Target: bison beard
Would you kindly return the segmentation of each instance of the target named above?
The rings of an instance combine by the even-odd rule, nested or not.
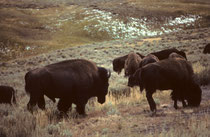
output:
[[[108,80],[111,74],[111,73],[104,68],[95,66],[95,63],[86,60],[80,59],[76,59],[74,60],[69,60],[49,65],[42,68],[36,69],[28,72],[25,76],[25,88],[26,92],[30,94],[30,99],[27,106],[30,111],[32,111],[32,109],[37,103],[39,108],[45,109],[45,104],[44,95],[45,95],[55,102],[55,98],[59,98],[58,106],[58,110],[65,113],[71,108],[72,103],[76,104],[76,109],[79,114],[85,114],[85,106],[87,103],[89,98],[96,96],[101,104],[105,102],[105,97],[108,91]]]
[[[0,103],[5,103],[12,104],[12,103],[16,104],[15,91],[12,87],[8,86],[0,86]]]
[[[201,92],[202,92],[199,86],[194,82],[193,77],[193,71],[191,66],[186,60],[178,58],[174,58],[176,59],[168,59],[153,63],[147,65],[142,68],[138,69],[135,73],[135,74],[130,77],[129,76],[128,86],[133,87],[131,86],[139,85],[141,91],[146,90],[146,95],[151,111],[156,111],[156,105],[152,97],[152,95],[157,89],[162,90],[166,90],[171,89],[172,91],[171,95],[173,100],[174,100],[174,107],[177,108],[177,100],[178,100],[182,101],[184,108],[186,105],[184,101],[185,100],[187,100],[189,106],[199,106],[201,101]]]

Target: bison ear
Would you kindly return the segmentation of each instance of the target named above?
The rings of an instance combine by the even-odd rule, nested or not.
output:
[[[111,75],[111,71],[109,69],[108,72],[105,68],[101,67],[98,67],[98,70],[100,77],[105,78],[109,78]]]

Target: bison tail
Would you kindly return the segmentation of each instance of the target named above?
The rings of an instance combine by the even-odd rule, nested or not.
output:
[[[17,103],[16,100],[15,94],[15,90],[13,90],[12,93],[13,99],[12,101],[15,105]]]
[[[29,78],[29,73],[30,72],[26,73],[25,78],[25,90],[27,94],[30,94],[28,86],[29,84],[28,76]]]

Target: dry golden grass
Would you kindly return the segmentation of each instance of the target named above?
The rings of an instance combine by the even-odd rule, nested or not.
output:
[[[138,136],[159,136],[163,137],[170,136],[174,137],[181,136],[208,136],[209,132],[208,128],[210,127],[208,101],[202,104],[201,108],[174,110],[172,101],[170,101],[170,91],[157,92],[154,96],[155,101],[157,105],[158,111],[156,116],[151,117],[149,111],[149,106],[146,100],[145,93],[146,92],[140,93],[138,89],[132,89],[130,96],[123,96],[117,100],[111,95],[106,98],[107,99],[106,104],[100,105],[94,101],[90,101],[86,108],[88,115],[87,117],[79,117],[75,118],[75,109],[69,113],[69,118],[58,119],[56,115],[57,111],[55,108],[55,104],[50,104],[46,110],[44,111],[39,110],[33,113],[33,115],[26,110],[21,108],[17,108],[6,105],[0,105],[0,112],[1,118],[0,122],[2,126],[0,126],[0,135],[6,135],[12,137],[18,137],[16,136],[26,137],[30,136],[35,137],[42,136],[49,137],[47,136],[60,137],[71,137],[69,136],[77,137],[84,136],[99,137],[103,136],[107,137],[118,136],[129,136],[133,137]],[[164,105],[164,103],[171,103],[171,105]]]

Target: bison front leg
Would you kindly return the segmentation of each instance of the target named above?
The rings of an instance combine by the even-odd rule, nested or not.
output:
[[[148,103],[149,103],[150,109],[151,111],[155,113],[156,111],[156,105],[152,96],[153,91],[146,91],[146,95]]]
[[[38,107],[43,110],[45,109],[45,101],[44,96],[41,96],[38,101]]]
[[[178,109],[177,103],[177,99],[174,99],[174,108],[177,109]]]
[[[188,106],[187,105],[185,101],[184,100],[183,98],[182,100],[182,104],[184,108]]]
[[[81,115],[86,115],[85,110],[85,104],[76,104],[76,111]]]

